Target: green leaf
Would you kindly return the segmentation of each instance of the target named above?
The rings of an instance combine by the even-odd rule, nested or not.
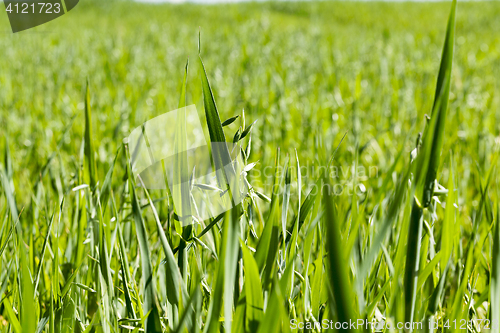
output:
[[[321,168],[321,171],[313,186],[311,191],[307,195],[299,209],[298,216],[298,230],[300,231],[301,228],[318,197],[323,179],[325,170],[328,170],[332,164],[337,152],[339,148],[346,136],[348,132],[344,133],[344,134],[336,148],[332,154],[325,168]],[[294,224],[297,219],[294,217]],[[289,237],[287,237],[287,242],[289,241]]]
[[[104,215],[109,199],[109,198],[111,191],[111,187],[112,179],[114,168],[120,152],[121,152],[122,147],[121,144],[117,151],[114,159],[106,175],[101,191],[100,197],[100,201],[102,209],[101,215]]]
[[[172,194],[174,198],[174,203],[176,203],[175,212],[185,226],[191,224],[192,219],[190,189],[189,180],[190,182],[190,177],[187,153],[187,138],[188,134],[186,128],[186,92],[188,69],[188,62],[186,64],[179,105],[179,109],[177,110],[177,114],[175,136],[173,174],[173,189]]]
[[[194,328],[192,324],[196,322],[197,310],[198,306],[201,301],[200,297],[201,293],[199,288],[196,288],[195,292],[191,296],[186,304],[186,308],[183,313],[180,319],[177,328],[173,331],[176,333],[182,333],[185,326],[188,332],[193,332]]]
[[[490,293],[491,315],[490,320],[495,323],[500,323],[500,211],[497,204],[497,213],[493,235],[493,246],[491,255],[492,261]]]
[[[366,311],[368,318],[369,319],[373,318],[373,314],[375,310],[375,308],[382,298],[390,285],[391,279],[387,279],[384,285],[373,300],[368,306]]]
[[[450,167],[448,185],[448,190],[446,202],[446,207],[442,230],[441,235],[441,251],[443,254],[441,258],[441,273],[443,273],[452,253],[454,239],[455,237],[455,230],[456,212],[457,210],[455,200],[456,195],[454,185],[454,173],[453,160],[450,156]]]
[[[77,283],[73,282],[74,285],[90,293],[95,293],[97,292],[93,289],[80,283]]]
[[[222,309],[224,309],[224,321],[226,324],[225,328],[226,332],[231,332],[231,326],[233,300],[234,284],[236,272],[238,250],[239,226],[238,218],[239,214],[238,207],[225,214],[225,219],[222,237],[222,241],[219,258],[219,263],[214,280],[214,284],[210,298],[210,302],[203,333],[216,333],[220,332],[220,327],[219,317]]]
[[[286,167],[284,181],[284,185],[283,198],[282,205],[281,220],[283,237],[287,236],[286,235],[287,215],[290,199],[291,184],[291,174],[289,169],[287,165]]]
[[[263,282],[264,288],[268,288],[271,281],[273,271],[274,271],[275,260],[279,246],[279,203],[278,190],[280,182],[280,177],[279,172],[280,168],[279,149],[277,149],[275,164],[274,184],[273,189],[273,195],[271,199],[271,208],[256,250],[255,260],[256,260],[259,270],[260,271],[264,270],[263,277]]]
[[[433,315],[437,312],[445,287],[447,275],[450,266],[451,260],[446,264],[446,265],[444,270],[440,278],[437,286],[432,294],[428,304],[427,314],[429,315]]]
[[[75,270],[73,272],[68,278],[66,281],[65,285],[62,290],[61,293],[61,297],[64,298],[69,290],[79,271],[83,263],[78,263]]]
[[[453,58],[455,26],[456,0],[453,0],[451,10],[449,15],[446,34],[442,53],[440,67],[436,87],[430,123],[423,135],[424,143],[420,153],[419,164],[417,178],[417,197],[420,201],[421,207],[426,207],[430,204],[434,189],[437,172],[440,165],[440,158],[444,135],[445,125],[451,81],[451,74]]]
[[[399,212],[400,208],[404,201],[405,193],[408,186],[408,180],[412,169],[408,169],[398,183],[393,195],[386,214],[383,220],[371,246],[368,250],[359,269],[359,274],[358,283],[365,278],[379,253],[381,244],[383,243],[389,231]]]
[[[24,249],[20,248],[19,250],[19,254],[21,265],[22,289],[21,287],[22,295],[21,320],[22,333],[30,333],[35,332],[37,316],[35,314],[33,285],[31,279],[31,275],[27,263],[26,254],[24,253]]]
[[[238,141],[241,141],[243,139],[249,134],[257,120],[256,120],[253,122],[247,127],[245,129],[241,134],[239,137]]]
[[[187,301],[188,295],[186,287],[176,262],[173,252],[167,239],[157,212],[149,193],[143,185],[146,196],[149,202],[149,206],[151,207],[156,224],[157,230],[164,253],[166,257],[165,261],[166,265],[165,270],[166,268],[167,298],[170,303],[178,305],[181,299],[185,302]]]
[[[38,291],[37,290],[38,285],[40,277],[42,267],[45,255],[46,249],[47,248],[53,222],[55,213],[53,213],[50,219],[47,230],[47,234],[45,238],[40,256],[38,267],[36,274],[34,288],[34,292]]]
[[[86,157],[91,189],[94,190],[97,183],[96,165],[95,160],[94,154],[95,152],[93,142],[92,119],[91,112],[90,85],[89,78],[87,78],[86,90],[85,99],[85,157]]]
[[[442,258],[443,252],[438,252],[434,257],[419,274],[418,279],[417,291],[418,290],[420,290],[423,286],[427,280],[428,278],[434,270],[438,263],[440,262]]]
[[[234,169],[232,174],[230,168],[223,169],[224,167],[231,164],[231,157],[228,148],[226,144],[226,140],[219,114],[215,101],[202,60],[200,55],[199,59],[203,71],[201,76],[202,84],[204,105],[209,134],[212,145],[212,157],[214,161],[218,183],[220,188],[224,190],[229,187],[234,176]]]
[[[224,121],[222,124],[223,127],[227,126],[233,123],[239,116],[240,115],[236,115],[236,116],[230,118]]]
[[[423,144],[417,158],[416,164],[415,197],[411,215],[410,230],[408,234],[408,242],[405,272],[405,322],[413,322],[416,311],[415,307],[417,292],[417,285],[419,265],[423,215],[423,208],[430,206],[434,190],[437,172],[440,164],[440,157],[443,140],[451,79],[451,72],[453,56],[455,24],[456,0],[454,0],[450,11],[438,78],[435,93],[431,121],[423,136]]]
[[[269,300],[265,314],[258,329],[257,333],[278,332],[289,332],[289,323],[288,316],[286,315],[286,311],[284,307],[284,298],[283,298],[279,283],[275,282],[270,295]]]
[[[12,218],[14,221],[18,216],[18,211],[13,188],[11,182],[11,181],[7,176],[4,170],[2,165],[0,165],[0,184],[2,185],[3,191],[7,200],[8,205],[11,212]],[[20,226],[18,226],[17,229],[18,232],[21,232],[22,230]]]
[[[145,321],[145,332],[162,332],[157,303],[154,281],[151,256],[148,241],[148,237],[139,202],[136,191],[130,164],[127,162],[127,170],[131,193],[132,191],[132,211],[135,223],[136,232],[140,250],[142,271],[143,289],[144,300],[143,303],[143,311],[148,314],[148,315]],[[126,146],[127,160],[130,161],[128,153],[128,146]]]
[[[337,318],[339,322],[345,322],[356,321],[357,318],[355,310],[357,307],[353,293],[349,276],[349,266],[345,261],[344,247],[345,243],[342,239],[341,234],[341,224],[334,209],[335,205],[331,189],[331,185],[325,175],[323,179],[324,183],[322,187],[325,214],[324,215],[324,221],[326,228],[326,235],[325,244],[328,254],[330,286],[332,291],[332,303],[336,305],[330,309],[335,313],[331,313],[332,317]],[[358,330],[349,328],[343,331],[354,332]]]
[[[264,301],[262,291],[262,286],[257,265],[254,258],[244,243],[240,240],[243,257],[243,262],[245,273],[245,283],[244,287],[246,292],[246,327],[247,331],[254,332],[256,331],[263,316]]]
[[[418,276],[419,272],[421,241],[423,226],[423,207],[422,209],[414,199],[412,207],[408,236],[407,247],[404,282],[405,290],[405,321],[409,322],[413,322],[415,312]]]
[[[8,298],[5,298],[3,302],[4,306],[4,310],[14,332],[17,333],[25,333],[22,329],[21,325],[15,314],[11,304]]]

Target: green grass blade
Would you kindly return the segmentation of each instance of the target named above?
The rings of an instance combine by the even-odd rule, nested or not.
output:
[[[11,182],[12,182],[7,176],[4,170],[2,165],[0,165],[0,183],[2,186],[4,194],[7,200],[8,205],[11,212],[12,217],[13,221],[18,215],[18,211],[13,189],[12,186]],[[20,226],[18,226],[17,229],[18,232],[21,232],[22,230]]]
[[[262,286],[257,265],[254,258],[245,244],[241,241],[241,247],[243,255],[243,264],[245,272],[245,286],[244,286],[246,293],[246,327],[247,331],[254,332],[256,331],[263,316],[264,303],[262,290]]]
[[[75,269],[71,275],[70,275],[66,281],[64,286],[61,292],[61,298],[64,298],[70,289],[71,285],[72,287],[73,282],[77,276],[78,273],[83,263],[78,263],[80,264],[77,264]]]
[[[429,304],[427,310],[427,315],[432,316],[438,311],[439,304],[441,300],[444,290],[446,282],[447,275],[450,265],[451,259],[446,265],[437,285],[432,294],[428,304]]]
[[[27,262],[26,255],[23,248],[19,248],[19,255],[21,263],[22,291],[21,323],[23,333],[31,333],[35,331],[37,324],[36,325],[37,316],[35,313],[33,284],[32,285],[31,276]]]
[[[226,140],[219,114],[206,72],[201,56],[199,58],[202,69],[202,74],[201,76],[203,92],[203,98],[207,123],[209,132],[210,140],[212,143],[212,156],[215,169],[218,170],[216,174],[219,186],[224,190],[228,188],[232,181],[234,174],[229,168],[224,169],[225,166],[231,164],[231,157],[228,148],[226,144]]]
[[[456,0],[454,0],[450,11],[438,78],[434,100],[431,121],[424,133],[424,142],[416,162],[416,172],[415,189],[416,193],[411,215],[410,230],[408,237],[408,242],[405,275],[405,322],[413,322],[415,318],[415,307],[417,292],[417,284],[419,267],[423,214],[423,208],[428,207],[433,196],[436,177],[440,161],[441,149],[443,141],[451,78],[451,66],[452,68],[455,22]]]
[[[3,300],[4,306],[4,310],[11,326],[13,332],[18,333],[24,333],[21,325],[15,314],[14,310],[8,298],[7,298]]]
[[[286,229],[287,223],[287,214],[289,206],[290,199],[291,183],[291,174],[288,165],[286,165],[284,180],[283,200],[282,203],[281,221],[283,237],[285,237],[287,233],[286,234],[287,227]]]
[[[45,254],[47,248],[53,222],[55,213],[53,213],[47,228],[47,234],[45,238],[40,256],[38,267],[36,274],[34,286],[34,292],[36,293],[38,286],[41,272]]]
[[[282,331],[287,333],[289,325],[288,318],[284,318],[285,309],[284,308],[284,301],[279,285],[279,283],[275,283],[275,285],[271,292],[265,314],[258,329],[257,333],[278,332]]]
[[[104,182],[102,186],[100,197],[100,201],[102,209],[101,215],[104,216],[109,199],[111,191],[111,186],[113,173],[115,166],[117,160],[122,148],[121,144],[117,151],[114,159],[111,165],[110,166],[105,178]]]
[[[325,209],[324,220],[326,231],[325,248],[326,246],[329,262],[329,272],[330,284],[333,298],[330,302],[336,306],[330,308],[331,310],[335,309],[335,313],[332,313],[332,316],[338,318],[339,322],[357,321],[356,311],[357,307],[352,289],[348,270],[350,266],[345,263],[344,244],[341,235],[341,225],[334,208],[335,204],[333,200],[333,195],[330,190],[332,187],[327,178],[323,177],[324,183],[322,188],[324,211]],[[347,332],[356,332],[356,330],[348,329]]]
[[[142,275],[144,295],[143,310],[148,316],[145,322],[145,332],[161,332],[161,326],[158,309],[155,289],[151,256],[148,241],[147,233],[139,202],[135,188],[135,184],[133,180],[133,176],[128,163],[127,165],[127,169],[132,197],[132,209],[140,251],[141,257]],[[128,148],[126,145],[127,160],[129,161]]]
[[[127,251],[126,250],[122,233],[120,225],[118,225],[118,236],[119,244],[118,242],[119,250],[119,254],[120,268],[122,272],[123,280],[123,287],[124,291],[125,301],[127,312],[126,311],[127,316],[133,318],[133,319],[137,318],[132,300],[130,289],[131,278],[129,270],[130,265],[126,256]]]
[[[325,168],[322,168],[320,174],[316,180],[312,190],[308,194],[301,205],[298,212],[298,226],[298,231],[300,231],[308,215],[311,211],[318,197],[323,179],[325,170],[329,169],[332,164],[337,152],[339,148],[346,136],[348,132],[344,133],[344,134],[336,148],[332,154]],[[290,236],[287,237],[287,243],[290,239]],[[295,217],[293,221],[297,220]],[[293,224],[292,228],[295,226]]]
[[[186,63],[185,71],[181,91],[181,95],[179,103],[179,108],[177,112],[174,151],[175,155],[173,169],[173,189],[172,194],[174,197],[174,202],[182,204],[178,207],[175,207],[177,216],[180,218],[182,223],[186,226],[191,224],[191,204],[189,180],[190,180],[190,173],[187,156],[187,136],[188,134],[186,128],[186,90],[188,70],[188,63]],[[184,235],[185,240],[186,239],[188,235]]]
[[[155,207],[149,193],[144,186],[144,191],[148,200],[154,216],[159,237],[166,258],[165,260],[166,266],[167,298],[171,304],[180,304],[181,296],[183,301],[186,301],[188,297],[186,287],[178,267],[175,263],[176,261],[173,253],[165,234]]]
[[[467,314],[466,305],[469,305],[464,302],[464,296],[467,290],[467,287],[472,270],[475,262],[474,253],[476,232],[474,231],[471,235],[468,242],[468,248],[465,253],[465,264],[463,267],[462,273],[460,274],[461,280],[457,289],[451,306],[449,311],[450,315],[450,321],[455,320],[458,322],[467,318]],[[458,326],[456,327],[452,327],[450,331],[453,332],[459,332],[461,331]]]
[[[434,257],[419,274],[418,279],[417,290],[420,290],[423,286],[438,264],[442,259],[443,252],[438,252]]]
[[[259,242],[256,251],[255,259],[260,271],[264,270],[263,275],[263,286],[267,289],[271,280],[275,262],[276,255],[278,250],[279,240],[279,199],[278,195],[280,180],[280,176],[279,172],[280,168],[280,156],[279,149],[278,147],[276,154],[273,192],[270,211]]]
[[[235,116],[230,118],[224,121],[222,124],[223,127],[227,126],[231,124],[238,118],[239,118],[239,115],[237,115]]]
[[[453,58],[455,26],[456,0],[453,0],[451,10],[449,15],[445,39],[442,53],[440,67],[436,87],[431,118],[431,123],[424,133],[424,145],[421,154],[422,154],[419,171],[421,175],[417,179],[417,197],[420,201],[422,207],[426,207],[430,204],[434,191],[434,184],[440,164],[440,158],[444,135],[448,105],[449,94],[451,82],[451,73]],[[420,183],[425,179],[424,184]]]
[[[376,296],[368,306],[366,311],[368,318],[369,319],[373,318],[375,308],[385,294],[390,285],[391,279],[387,279],[387,280]]]
[[[415,312],[418,277],[420,258],[421,241],[423,226],[423,209],[414,200],[411,213],[409,231],[408,235],[404,282],[405,292],[405,322],[413,322]]]
[[[443,273],[452,253],[453,245],[455,234],[456,226],[455,228],[456,216],[456,203],[455,196],[456,198],[454,183],[454,173],[453,160],[454,159],[450,158],[450,168],[448,184],[447,188],[448,190],[446,204],[445,217],[444,217],[441,240],[441,251],[443,254],[441,258],[441,273]]]
[[[178,260],[180,271],[183,277],[187,277],[188,265],[186,242],[185,240],[190,239],[192,235],[192,215],[190,183],[190,174],[187,153],[187,138],[188,134],[186,128],[186,92],[188,69],[188,63],[186,63],[185,71],[181,91],[181,96],[179,102],[179,108],[177,112],[174,151],[175,156],[173,166],[173,187],[172,194],[175,205],[174,209],[182,225],[182,238],[179,245],[179,253]]]
[[[95,158],[94,154],[95,152],[93,142],[92,120],[91,109],[90,84],[88,77],[87,80],[85,98],[85,155],[87,162],[88,171],[90,182],[91,189],[94,190],[97,183],[97,179]]]
[[[500,323],[500,211],[497,204],[497,213],[494,231],[493,234],[493,246],[491,255],[492,261],[491,275],[490,296],[491,311],[490,312],[490,320],[495,323]]]
[[[199,288],[197,288],[186,304],[186,308],[181,317],[179,321],[178,325],[174,331],[175,333],[179,333],[183,332],[184,328],[189,332],[193,332],[194,328],[192,324],[195,320],[197,314],[196,310],[201,299],[200,300],[201,293]]]
[[[210,298],[210,302],[207,315],[206,323],[203,332],[206,333],[216,333],[220,332],[220,322],[219,317],[222,309],[224,309],[224,320],[226,323],[225,329],[227,333],[231,331],[231,325],[233,298],[234,277],[236,272],[236,263],[238,251],[238,238],[239,232],[238,228],[239,222],[234,219],[235,209],[226,213],[225,218],[224,227],[222,233],[221,248],[219,252],[219,262],[214,279],[214,284]]]
[[[362,279],[364,279],[368,273],[380,250],[380,247],[383,243],[389,231],[392,224],[397,217],[401,206],[403,204],[405,195],[408,185],[407,186],[410,175],[409,169],[400,180],[396,188],[389,206],[387,213],[375,238],[372,245],[369,249],[363,260],[362,264],[359,270],[359,278],[358,282]]]

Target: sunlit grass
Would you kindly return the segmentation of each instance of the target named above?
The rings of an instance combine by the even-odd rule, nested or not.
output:
[[[500,237],[497,176],[499,103],[498,90],[500,39],[499,5],[495,3],[459,3],[456,20],[452,3],[275,3],[204,6],[141,5],[127,2],[95,3],[80,3],[78,11],[34,30],[36,34],[3,35],[0,39],[4,60],[0,65],[0,110],[2,130],[0,172],[0,332],[14,332],[268,332],[293,330],[291,323],[358,320],[423,323],[422,332],[458,331],[468,322],[470,332],[485,331],[486,319],[499,320]],[[217,175],[216,186],[194,183],[182,157],[174,167],[174,183],[185,183],[174,191],[145,189],[131,170],[129,146],[124,140],[133,128],[160,114],[194,103],[200,112],[207,142],[237,142],[241,147],[242,169],[235,166]],[[248,194],[229,211],[204,221],[190,215],[198,209],[189,201],[191,189],[231,194],[239,177],[248,185]],[[165,124],[165,130],[181,129],[175,139],[176,151],[184,151],[187,137],[181,115],[175,124]],[[212,149],[213,165],[220,168],[232,160],[228,146]],[[428,325],[437,320],[437,330]]]

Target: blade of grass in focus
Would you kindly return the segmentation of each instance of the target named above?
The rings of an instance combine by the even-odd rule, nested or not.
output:
[[[101,216],[105,213],[108,203],[111,191],[112,178],[114,169],[118,158],[122,148],[122,146],[120,145],[113,161],[109,168],[108,172],[107,173],[101,190],[100,199],[102,210]]]
[[[175,155],[173,169],[173,190],[172,192],[175,212],[181,221],[182,229],[182,239],[180,239],[178,260],[180,271],[183,277],[187,278],[188,265],[187,248],[186,240],[191,239],[192,233],[192,219],[191,196],[189,180],[190,180],[189,168],[187,156],[187,144],[186,119],[186,92],[188,69],[188,61],[185,68],[181,89],[181,94],[178,107],[176,123],[174,150]],[[185,281],[181,280],[182,284]]]
[[[423,144],[418,154],[416,162],[417,164],[415,180],[415,197],[413,203],[409,229],[404,283],[405,289],[405,322],[414,322],[415,316],[415,307],[417,292],[417,285],[419,266],[424,208],[429,206],[433,195],[437,171],[440,164],[441,149],[443,140],[451,79],[451,71],[453,56],[455,22],[456,0],[452,4],[449,16],[439,72],[430,123],[423,135]]]
[[[87,162],[88,171],[90,182],[91,189],[94,190],[95,186],[97,182],[96,168],[96,164],[94,154],[95,150],[94,149],[93,137],[92,124],[91,108],[90,85],[90,80],[91,79],[87,78],[85,98],[85,155]]]
[[[232,309],[232,296],[230,291],[233,289],[234,281],[231,281],[236,271],[236,264],[235,257],[238,252],[234,242],[238,242],[237,238],[238,230],[234,227],[238,225],[237,221],[233,221],[235,208],[232,212],[225,213],[224,226],[222,232],[221,247],[219,257],[219,263],[218,268],[215,274],[214,281],[207,314],[207,318],[203,332],[206,333],[213,333],[220,332],[220,324],[219,317],[222,309],[224,313],[224,322],[226,322],[225,331],[230,333],[231,329],[230,325],[231,319],[231,314],[226,318],[227,311]]]
[[[229,151],[226,144],[226,140],[216,103],[212,92],[201,56],[199,56],[200,64],[202,71],[201,79],[203,91],[203,98],[207,124],[212,145],[212,156],[219,186],[223,190],[229,187],[231,183],[235,173],[231,173],[231,168],[224,168],[232,163]]]
[[[493,245],[491,254],[492,262],[491,276],[490,295],[490,305],[491,303],[490,318],[491,322],[496,323],[500,323],[500,209],[497,200],[497,211],[495,225],[493,235]]]
[[[33,285],[31,279],[31,275],[28,266],[25,252],[24,248],[19,248],[19,254],[21,265],[21,270],[22,284],[21,288],[22,296],[21,321],[22,331],[24,333],[31,333],[35,331],[37,317],[35,314],[35,309],[33,301],[34,297]]]
[[[428,136],[432,136],[432,143],[428,165],[426,168],[427,172],[423,189],[424,191],[421,198],[421,203],[425,208],[430,204],[434,191],[434,184],[440,164],[441,149],[443,142],[450,89],[454,48],[455,26],[456,0],[453,0],[449,16],[439,71],[434,98],[433,107],[431,117],[431,122],[435,123],[433,132],[424,133],[424,139]]]
[[[257,265],[253,256],[244,243],[241,243],[241,247],[243,256],[243,264],[245,272],[245,281],[246,303],[246,322],[245,326],[247,331],[254,332],[256,331],[263,316],[264,303],[262,290],[262,286]]]
[[[331,192],[332,186],[328,179],[324,176],[322,189],[323,203],[325,212],[324,219],[326,234],[325,246],[327,251],[329,262],[328,268],[329,270],[329,283],[333,297],[332,302],[336,306],[330,308],[332,317],[337,318],[339,322],[346,322],[355,321],[358,317],[355,310],[357,308],[352,290],[349,274],[349,265],[346,264],[342,236],[341,238],[340,223],[335,208],[334,198]],[[353,332],[358,332],[350,328],[344,331]]]
[[[143,311],[147,316],[144,327],[146,332],[162,332],[155,290],[152,265],[147,233],[135,187],[135,184],[129,163],[127,165],[128,180],[132,196],[132,210],[134,218],[138,242],[140,248],[142,272],[143,288],[144,294]],[[130,161],[128,150],[128,146],[126,144],[125,148],[127,156],[127,161]]]

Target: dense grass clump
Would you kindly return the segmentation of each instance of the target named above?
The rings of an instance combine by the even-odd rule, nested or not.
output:
[[[476,332],[500,328],[500,214],[496,165],[498,157],[500,108],[498,89],[500,42],[500,3],[422,3],[275,2],[228,5],[150,5],[127,2],[84,2],[60,19],[29,31],[0,37],[3,61],[0,65],[0,125],[2,129],[0,172],[0,332],[255,332],[324,331],[340,323],[340,331],[375,331]],[[236,154],[243,165],[232,164],[214,177],[213,184],[197,183],[187,157],[180,153],[164,189],[144,189],[143,180],[132,172],[130,143],[123,139],[154,116],[193,104],[198,108],[207,142],[232,144],[212,146],[213,166],[222,166]],[[193,191],[207,195],[214,192],[235,207],[204,221],[197,213],[202,208],[193,202]],[[185,151],[189,137],[182,112],[176,123],[164,124],[165,132],[176,130],[175,152]],[[238,193],[237,180],[248,190]],[[169,182],[183,185],[169,191]],[[355,329],[341,324],[356,321]]]

